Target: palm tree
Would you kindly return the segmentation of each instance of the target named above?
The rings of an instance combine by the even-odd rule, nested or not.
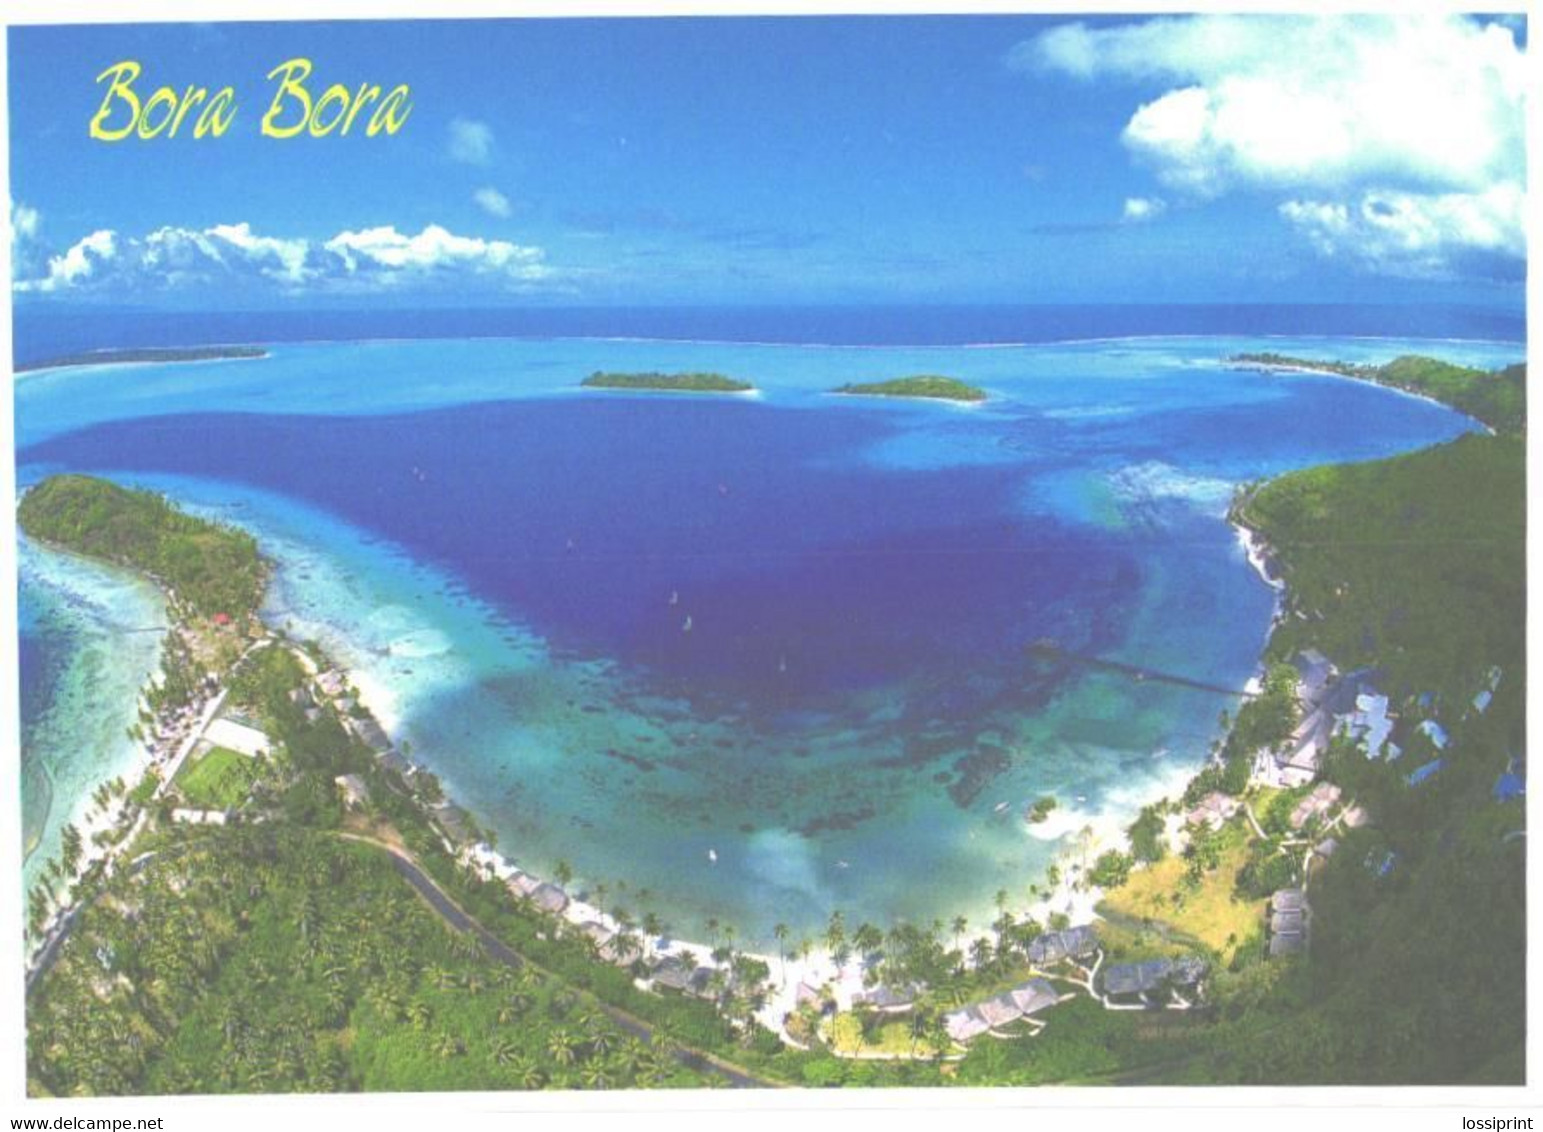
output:
[[[554,867],[554,875],[559,886],[566,888],[571,882],[574,876],[572,868],[566,860],[558,860]]]
[[[787,923],[779,922],[774,925],[773,932],[778,944],[779,961],[782,973],[781,981],[784,986],[787,982],[785,945],[790,933]]]
[[[966,917],[962,915],[958,915],[953,920],[951,924],[951,929],[954,936],[954,950],[959,950],[961,937],[968,927],[968,921]]]
[[[576,1041],[572,1033],[565,1028],[560,1027],[552,1030],[547,1038],[547,1053],[556,1064],[564,1066],[572,1065],[576,1059]]]
[[[519,1082],[522,1088],[531,1090],[540,1089],[545,1082],[545,1075],[541,1067],[528,1057],[521,1057],[514,1062],[512,1066],[514,1079]]]
[[[441,1031],[434,1041],[433,1050],[440,1058],[445,1059],[459,1055],[463,1050],[461,1042],[445,1031]]]
[[[500,1037],[495,1039],[491,1050],[493,1058],[498,1064],[506,1066],[513,1064],[518,1056],[519,1046],[512,1039],[505,1037]]]

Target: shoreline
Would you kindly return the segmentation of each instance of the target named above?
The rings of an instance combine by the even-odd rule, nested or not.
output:
[[[1392,384],[1320,367],[1285,363],[1247,362],[1225,359],[1221,364],[1234,371],[1336,378],[1371,386],[1444,409],[1472,423],[1483,433],[1492,436],[1497,434],[1493,427],[1448,403],[1427,394],[1420,393]]]

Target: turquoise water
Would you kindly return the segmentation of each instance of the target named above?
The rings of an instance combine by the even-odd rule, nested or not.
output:
[[[19,548],[20,605],[23,657],[22,800],[25,888],[31,890],[48,859],[58,855],[60,830],[70,821],[80,822],[95,786],[134,768],[140,753],[125,731],[136,722],[139,692],[158,665],[166,611],[156,589],[133,575],[38,546],[23,538]]]
[[[1217,360],[1248,348],[1376,361],[1429,343],[1186,337],[1001,348],[876,349],[576,340],[279,345],[267,361],[57,371],[23,378],[16,389],[22,483],[66,466],[114,474],[251,528],[280,566],[268,614],[324,641],[361,675],[384,719],[525,866],[546,873],[559,858],[635,912],[651,906],[688,934],[710,916],[764,942],[777,920],[811,932],[838,906],[850,921],[985,915],[998,888],[1022,896],[1066,839],[1087,824],[1128,819],[1140,803],[1180,783],[1204,757],[1223,697],[1077,669],[1045,672],[1022,648],[1038,636],[1236,688],[1253,672],[1272,604],[1222,519],[1233,483],[1296,466],[1389,454],[1456,436],[1468,423],[1438,406],[1340,379],[1233,372]],[[715,369],[755,381],[756,398],[617,396],[572,388],[594,369]],[[987,387],[993,400],[981,408],[829,398],[829,386],[911,372],[947,372]],[[1443,342],[1441,356],[1487,365],[1515,360],[1516,346]],[[1022,809],[1047,792],[1062,800],[1056,821],[1030,828]],[[71,760],[44,738],[27,757]]]

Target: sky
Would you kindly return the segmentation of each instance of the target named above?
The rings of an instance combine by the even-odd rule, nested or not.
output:
[[[1520,18],[1216,16],[1119,17],[925,17],[480,21],[26,27],[9,29],[12,288],[19,303],[111,302],[183,308],[339,305],[1303,302],[1437,302],[1520,307],[1525,269],[1525,25]],[[396,134],[365,137],[368,110],[348,136],[264,138],[258,127],[278,85],[267,72],[297,55],[313,61],[312,96],[335,84],[409,85],[412,109]],[[234,87],[237,113],[224,137],[192,137],[193,113],[175,138],[94,140],[87,129],[108,88],[97,76],[123,59],[140,63],[139,98],[162,86]]]

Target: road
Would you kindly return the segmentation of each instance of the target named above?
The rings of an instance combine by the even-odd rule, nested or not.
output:
[[[560,977],[517,953],[460,907],[410,855],[391,845],[356,834],[338,833],[338,837],[386,853],[399,873],[453,930],[473,935],[491,957],[511,967],[528,967],[555,981],[562,981]],[[698,1072],[715,1073],[737,1088],[779,1088],[780,1083],[756,1077],[744,1069],[706,1052],[683,1048],[675,1053],[681,1063]],[[618,1007],[596,1000],[596,1005],[622,1030],[644,1041],[652,1041],[653,1028],[645,1021]]]

